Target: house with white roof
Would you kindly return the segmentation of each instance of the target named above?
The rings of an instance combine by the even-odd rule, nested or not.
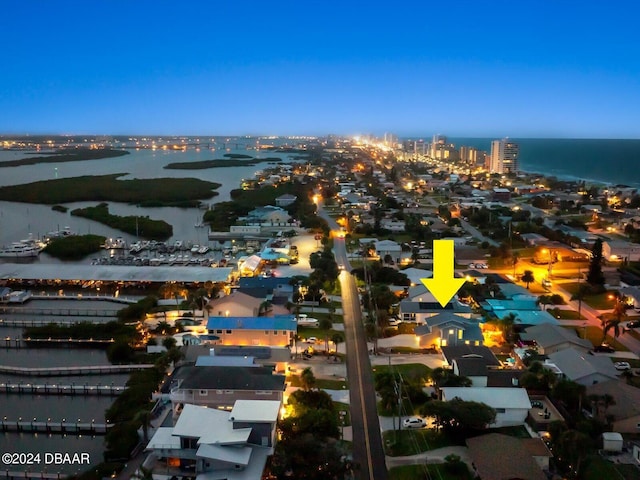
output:
[[[380,258],[380,259],[384,259],[386,255],[390,255],[394,262],[399,263],[402,251],[402,248],[400,244],[394,241],[390,240],[384,240],[380,241],[376,241],[374,245],[376,253]]]
[[[261,478],[268,457],[272,454],[276,439],[276,425],[281,405],[279,401],[255,400],[253,401],[237,401],[231,412],[187,404],[182,411],[174,427],[159,427],[147,446],[163,464],[162,471],[177,475],[191,475],[195,472],[197,480],[245,480]]]
[[[525,388],[476,387],[441,387],[442,401],[449,401],[455,398],[458,398],[464,401],[472,401],[486,404],[496,410],[496,422],[490,425],[491,428],[520,425],[524,424],[526,418],[528,413],[531,408],[531,403]]]

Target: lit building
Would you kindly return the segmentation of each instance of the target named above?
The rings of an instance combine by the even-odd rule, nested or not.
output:
[[[509,141],[506,139],[492,141],[490,164],[489,172],[502,174],[509,173],[516,173],[518,170],[519,145]]]

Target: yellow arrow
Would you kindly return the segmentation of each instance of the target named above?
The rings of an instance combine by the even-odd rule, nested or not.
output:
[[[440,304],[444,308],[465,282],[465,278],[454,278],[454,240],[434,240],[433,245],[433,278],[425,278],[420,280]]]

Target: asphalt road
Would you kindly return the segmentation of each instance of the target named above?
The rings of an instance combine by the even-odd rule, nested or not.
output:
[[[380,426],[377,410],[373,377],[361,312],[358,292],[354,277],[349,273],[351,268],[348,260],[344,238],[334,238],[334,255],[338,264],[344,265],[345,269],[340,274],[339,278],[341,286],[342,304],[344,318],[345,342],[347,357],[347,377],[349,382],[350,410],[353,438],[353,460],[358,467],[355,473],[356,478],[364,480],[387,480],[388,476]],[[330,218],[320,207],[318,214],[328,222],[330,227],[335,230],[339,228],[334,219]]]

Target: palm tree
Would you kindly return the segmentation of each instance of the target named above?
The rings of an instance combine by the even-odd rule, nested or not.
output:
[[[538,304],[543,306],[543,311],[546,311],[546,306],[553,303],[550,296],[548,295],[542,295],[538,298],[537,302]]]
[[[532,271],[530,270],[525,270],[521,279],[523,281],[522,282],[526,283],[526,288],[529,289],[529,284],[535,281],[534,275]]]
[[[337,359],[338,349],[338,345],[344,341],[344,336],[340,333],[334,333],[331,338],[331,341],[334,343],[335,347],[335,356]]]
[[[582,302],[584,299],[586,295],[590,290],[589,286],[585,284],[580,284],[577,291],[571,298],[572,301],[577,300],[578,302],[578,310],[579,318],[581,318],[581,310]]]
[[[509,314],[502,318],[499,322],[500,327],[502,331],[505,342],[511,343],[513,335],[513,329],[517,319],[518,319],[517,315],[513,313],[509,313]]]
[[[311,367],[307,367],[300,373],[300,379],[301,387],[304,391],[308,391],[314,388],[316,384],[316,379]]]
[[[143,432],[144,443],[148,443],[149,439],[148,433],[152,418],[151,410],[144,410],[138,411],[134,418],[134,422],[140,422]]]

